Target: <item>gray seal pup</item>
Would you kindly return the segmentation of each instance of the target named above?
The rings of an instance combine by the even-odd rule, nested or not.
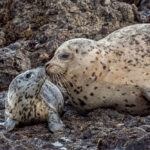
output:
[[[46,73],[50,76],[59,76],[59,80],[66,89],[73,105],[79,112],[85,113],[93,109],[100,107],[109,107],[117,109],[119,111],[127,112],[131,114],[140,115],[150,114],[150,24],[136,24],[118,30],[112,33],[105,38],[98,41],[82,38],[73,39],[65,42],[57,49],[55,53],[53,58],[45,65]],[[52,81],[57,84],[57,79]]]
[[[5,126],[8,131],[10,131],[14,129],[16,125],[20,123],[24,124],[31,123],[35,122],[33,123],[48,121],[48,126],[50,130],[50,131],[54,132],[58,130],[61,130],[64,126],[64,125],[59,116],[62,112],[62,110],[64,106],[64,100],[61,91],[54,84],[47,80],[44,67],[40,67],[38,68],[29,70],[23,73],[22,73],[13,79],[9,87],[7,99],[5,102],[5,122],[0,124],[1,125]]]

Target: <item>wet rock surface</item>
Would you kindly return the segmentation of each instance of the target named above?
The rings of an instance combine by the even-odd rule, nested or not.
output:
[[[150,149],[150,142],[149,144],[150,136],[150,116],[145,117],[135,116],[130,116],[132,115],[118,113],[117,111],[109,109],[99,109],[95,110],[84,116],[79,114],[68,104],[66,104],[62,118],[63,121],[66,126],[65,130],[55,133],[51,133],[48,129],[47,123],[41,123],[33,125],[20,126],[11,132],[7,132],[4,128],[0,127],[0,149],[5,150],[5,149],[22,150],[30,149],[33,150],[59,150],[63,149],[74,150],[94,150],[98,149],[103,150],[110,150],[114,149],[121,150],[145,150]],[[3,102],[6,97],[6,93],[1,93],[0,106],[0,121],[4,121],[4,106]]]
[[[0,3],[0,79],[0,91],[3,91],[7,89],[9,84],[14,77],[22,72],[32,68],[44,65],[47,61],[51,59],[57,47],[65,41],[73,38],[82,37],[98,40],[106,36],[113,31],[125,26],[141,22],[149,22],[149,1],[139,0],[132,1],[122,0],[63,0],[59,1],[51,0],[43,0],[39,1],[35,0],[1,0]],[[63,131],[54,134],[49,132],[48,128],[46,123],[19,127],[12,132],[7,132],[4,128],[0,127],[0,150],[42,150],[89,150],[94,150],[98,149],[105,150],[145,150],[150,149],[150,125],[150,116],[145,117],[133,116],[126,114],[122,114],[110,109],[98,109],[91,112],[85,116],[79,114],[67,103],[64,109],[64,113],[62,119],[66,127]],[[0,122],[4,121],[4,103],[7,96],[6,92],[0,92]],[[144,20],[140,15],[144,14]]]

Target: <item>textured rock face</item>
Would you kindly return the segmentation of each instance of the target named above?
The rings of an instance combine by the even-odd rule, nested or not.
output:
[[[61,0],[59,1],[53,0],[0,0],[0,80],[0,91],[7,89],[10,82],[16,75],[31,68],[43,65],[46,62],[51,59],[56,48],[65,41],[73,38],[82,37],[98,40],[104,37],[113,31],[122,27],[144,21],[140,18],[140,13],[148,16],[147,9],[148,4],[139,6],[140,2],[145,0],[134,0],[135,5],[131,5],[134,1],[122,0]],[[129,150],[145,150],[150,149],[150,145],[149,141],[150,135],[150,117],[131,116],[126,114],[121,114],[113,110],[107,109],[99,109],[92,112],[86,116],[82,116],[75,111],[68,103],[64,109],[64,113],[62,119],[66,126],[64,131],[53,134],[48,131],[47,124],[38,124],[30,126],[24,126],[15,130],[15,131],[8,133],[0,126],[0,149],[15,150],[55,150],[59,149],[78,150],[96,150],[98,148],[102,150],[122,149]],[[0,121],[4,121],[4,103],[7,94],[3,92],[4,93],[0,93]],[[139,13],[137,6],[138,6],[141,12]]]
[[[16,51],[11,49],[7,47],[3,48],[1,48],[0,51],[0,90],[4,90],[8,88],[8,86],[13,78],[20,73],[25,71],[29,69],[30,67],[30,60],[20,51]]]
[[[30,68],[28,57],[31,63],[31,68],[34,68],[43,65],[52,58],[53,54],[57,47],[65,41],[73,38],[82,37],[90,38],[96,40],[98,40],[104,37],[113,31],[117,29],[131,24],[136,23],[135,18],[135,8],[128,4],[114,0],[72,0],[63,0],[59,1],[51,0],[41,1],[33,0],[35,1],[27,0],[14,0],[13,2],[10,0],[1,0],[0,5],[0,47],[5,51],[10,48],[8,51],[14,50],[12,55],[9,51],[9,55],[6,56],[4,51],[0,56],[1,63],[0,78],[0,90],[6,89],[11,80],[17,75],[22,72]],[[10,68],[8,69],[9,64]]]
[[[48,128],[46,123],[24,126],[16,128],[13,132],[6,132],[4,128],[0,127],[0,150],[6,150],[4,149],[11,150],[13,149],[18,150],[58,150],[62,149],[73,150],[115,150],[113,149],[122,150],[150,150],[150,144],[149,142],[150,138],[150,116],[145,117],[133,116],[126,114],[121,114],[114,110],[108,109],[98,109],[90,113],[85,116],[82,116],[75,111],[69,104],[65,104],[64,113],[62,117],[62,120],[66,126],[64,130],[53,134],[49,132]],[[0,121],[4,121],[4,106],[3,102],[6,97],[6,93],[0,93]]]
[[[7,45],[19,39],[29,40],[33,39],[37,39],[40,43],[44,43],[46,41],[55,41],[55,47],[66,40],[77,37],[85,37],[95,39],[99,39],[113,31],[123,26],[130,25],[128,24],[134,23],[134,12],[132,6],[126,3],[121,3],[114,0],[102,0],[104,1],[98,0],[64,0],[58,1],[52,0],[40,1],[22,0],[24,1],[14,0],[15,1],[8,0],[6,1],[2,0],[0,18],[1,21],[0,26],[5,34],[4,39],[5,39],[2,45]]]

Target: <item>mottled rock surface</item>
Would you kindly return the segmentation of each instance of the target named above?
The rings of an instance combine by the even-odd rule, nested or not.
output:
[[[129,4],[123,2],[119,2],[115,0],[63,0],[59,1],[51,0],[43,0],[39,1],[35,0],[31,1],[32,0],[12,0],[0,0],[0,47],[4,49],[14,50],[15,56],[13,55],[9,63],[12,62],[10,69],[6,66],[10,65],[3,59],[7,59],[12,55],[6,56],[3,54],[0,55],[1,64],[0,77],[0,90],[5,89],[13,78],[20,73],[30,68],[27,64],[29,61],[26,59],[29,58],[31,63],[31,68],[34,68],[43,65],[52,58],[53,54],[57,47],[65,41],[73,38],[82,37],[90,38],[96,40],[98,40],[104,37],[113,31],[122,27],[132,24],[137,23],[135,14],[136,8]],[[21,63],[18,61],[14,62],[15,58],[19,55]],[[2,62],[6,62],[4,66],[2,66]],[[22,63],[25,66],[22,69]],[[4,71],[7,67],[8,71]],[[24,58],[23,60],[22,55]]]
[[[22,53],[22,51],[13,50],[8,47],[3,47],[5,48],[0,48],[0,91],[3,90],[7,89],[11,81],[14,77],[20,73],[25,71],[29,69],[30,69],[31,65],[30,67],[30,61],[27,57],[27,56]]]
[[[140,2],[145,0],[135,0],[134,1],[121,0],[62,0],[58,1],[54,0],[5,0],[0,0],[0,80],[0,91],[7,89],[10,82],[15,76],[28,69],[43,65],[52,58],[53,54],[57,47],[65,41],[73,38],[82,37],[98,40],[106,36],[113,31],[125,26],[141,22],[146,22],[141,19],[141,14],[145,15],[147,21],[149,12],[149,6],[147,2],[141,5]],[[97,148],[103,150],[145,150],[150,149],[150,125],[150,116],[145,117],[133,116],[126,114],[122,114],[110,109],[98,109],[85,116],[79,114],[68,104],[66,104],[62,118],[66,128],[62,131],[54,134],[50,133],[46,123],[19,127],[14,132],[7,133],[4,128],[0,127],[0,150],[80,150],[96,150]],[[4,92],[0,92],[0,121],[4,121],[4,104],[7,94]]]
[[[13,149],[18,150],[29,150],[27,149],[36,150],[59,150],[63,149],[72,150],[96,150],[97,148],[101,150],[115,150],[113,149],[122,150],[146,150],[150,149],[150,142],[149,144],[150,136],[150,116],[145,117],[135,116],[130,116],[132,115],[118,113],[117,111],[109,109],[98,109],[90,113],[85,116],[82,116],[75,111],[69,104],[66,104],[62,118],[63,121],[66,126],[64,130],[54,134],[49,132],[48,127],[46,123],[27,126],[17,127],[14,131],[9,133],[4,130],[1,126],[0,129],[0,150],[5,150],[5,149],[9,150]],[[5,92],[0,94],[0,121],[4,121],[4,116],[3,118],[4,110],[3,101],[6,96]]]

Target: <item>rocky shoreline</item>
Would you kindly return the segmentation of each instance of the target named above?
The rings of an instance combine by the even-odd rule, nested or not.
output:
[[[63,0],[59,1],[51,0],[43,0],[39,1],[35,0],[12,0],[1,0],[0,3],[0,92],[0,121],[4,121],[4,102],[7,96],[7,88],[12,79],[17,75],[31,68],[34,68],[45,64],[50,59],[51,59],[57,47],[65,41],[73,38],[82,37],[98,40],[106,36],[110,33],[122,27],[137,23],[150,22],[149,18],[150,14],[149,8],[149,4],[145,2],[141,3],[141,0],[128,1],[126,0],[91,0]],[[66,127],[63,131],[54,134],[49,132],[46,123],[20,127],[15,130],[15,131],[7,133],[4,128],[0,127],[0,150],[27,150],[25,149],[35,150],[94,150],[98,149],[103,150],[145,150],[150,149],[150,116],[141,117],[139,116],[132,116],[128,114],[123,114],[111,109],[98,109],[91,112],[85,116],[82,116],[76,112],[68,102],[66,102],[62,119]]]

